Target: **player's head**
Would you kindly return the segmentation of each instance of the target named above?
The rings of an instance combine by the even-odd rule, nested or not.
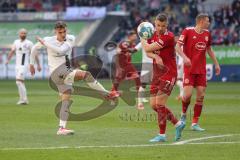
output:
[[[127,33],[128,35],[128,40],[131,42],[135,42],[136,41],[138,36],[137,35],[136,31],[132,30]]]
[[[208,29],[208,28],[210,24],[210,22],[209,15],[205,13],[201,13],[197,15],[196,20],[196,25],[197,25],[203,29]]]
[[[27,36],[27,30],[25,28],[21,28],[18,33],[19,34],[19,38],[22,40],[25,40]]]
[[[165,33],[167,29],[168,25],[168,18],[166,14],[162,13],[161,13],[157,15],[155,21],[155,27],[156,31],[160,33],[161,34]]]
[[[64,41],[66,38],[67,30],[67,26],[65,22],[61,21],[57,21],[55,24],[55,32],[58,40],[60,41]]]

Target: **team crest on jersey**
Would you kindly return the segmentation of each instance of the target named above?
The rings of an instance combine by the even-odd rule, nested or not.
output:
[[[205,36],[205,40],[208,41],[209,40],[208,36]]]
[[[188,84],[189,83],[189,79],[186,78],[184,81],[185,84]]]

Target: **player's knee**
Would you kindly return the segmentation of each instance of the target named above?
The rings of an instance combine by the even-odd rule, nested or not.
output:
[[[151,100],[150,101],[150,106],[154,109],[156,106],[156,102]]]
[[[196,98],[196,103],[200,105],[202,104],[204,99],[204,95],[202,95]]]
[[[182,98],[183,101],[186,102],[190,102],[191,98],[192,95],[190,94],[184,94]]]
[[[94,82],[95,80],[91,73],[88,71],[85,72],[84,80],[87,82]]]
[[[22,82],[17,80],[16,83],[17,87],[18,86],[22,84]]]

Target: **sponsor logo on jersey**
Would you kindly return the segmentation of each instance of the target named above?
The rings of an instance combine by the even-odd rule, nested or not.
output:
[[[184,81],[185,84],[188,84],[189,83],[189,79],[187,77]]]
[[[206,43],[202,42],[199,42],[195,44],[195,48],[198,50],[205,50],[206,48]]]

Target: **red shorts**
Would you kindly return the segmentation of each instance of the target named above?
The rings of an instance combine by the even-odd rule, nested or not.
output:
[[[192,86],[194,87],[198,86],[202,86],[206,87],[207,85],[206,74],[189,74],[191,73],[185,74],[184,72],[183,81],[183,86]]]
[[[170,96],[171,93],[174,86],[176,82],[177,77],[175,76],[169,75],[165,75],[161,77],[153,77],[153,78],[150,89],[150,93],[153,95],[155,95],[160,91],[164,93],[169,96]]]
[[[133,79],[137,77],[138,77],[138,73],[135,67],[131,64],[127,65],[119,69],[117,67],[116,74],[116,78],[118,79],[122,79],[120,80],[125,79]]]

